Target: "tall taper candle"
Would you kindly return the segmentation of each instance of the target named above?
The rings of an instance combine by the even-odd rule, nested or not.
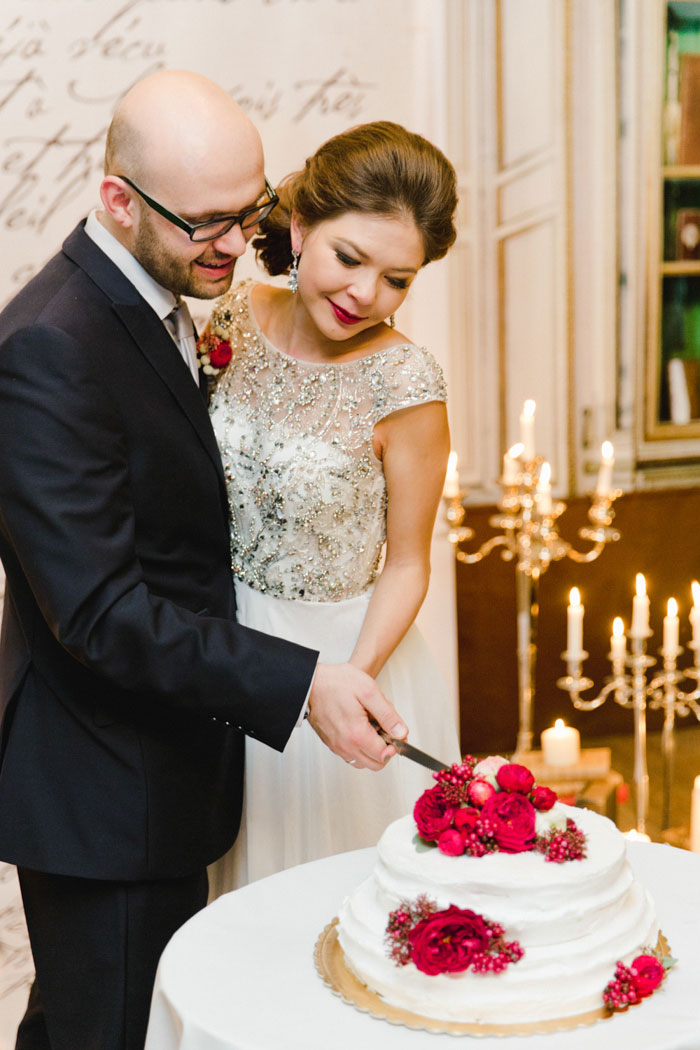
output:
[[[460,493],[459,484],[458,459],[457,454],[453,449],[449,455],[443,492],[443,496],[448,499],[459,497]]]
[[[669,654],[675,651],[678,647],[679,631],[678,606],[675,598],[669,598],[667,605],[667,614],[663,620],[663,649]]]
[[[692,852],[700,853],[700,775],[695,777],[691,798],[690,842],[690,848]]]
[[[517,443],[507,450],[503,458],[503,473],[502,480],[504,484],[513,485],[518,483],[520,470],[518,461],[524,450],[523,443]]]
[[[536,454],[535,435],[535,414],[536,404],[534,400],[528,399],[524,403],[522,412],[520,416],[520,428],[521,442],[524,447],[523,455],[526,462],[530,462],[534,459]]]
[[[614,450],[610,441],[603,442],[601,452],[602,458],[597,481],[596,492],[599,496],[607,496],[610,491],[612,479],[612,471],[614,463]]]
[[[691,589],[693,597],[693,605],[690,611],[689,617],[692,629],[692,641],[697,644],[700,644],[700,583],[694,580],[691,585]]]
[[[569,660],[577,660],[582,658],[583,652],[583,622],[584,608],[581,602],[578,587],[572,587],[570,593],[570,598],[567,610],[567,656]]]
[[[646,583],[644,575],[641,573],[636,574],[636,591],[633,601],[633,605],[632,622],[630,630],[630,636],[634,638],[642,638],[647,636],[649,632],[649,599],[646,593]]]

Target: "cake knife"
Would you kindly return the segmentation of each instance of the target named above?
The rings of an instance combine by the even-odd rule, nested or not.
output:
[[[399,754],[412,760],[432,770],[437,771],[448,770],[450,766],[412,745],[404,740],[390,737],[373,718],[369,718],[370,722],[385,742],[394,746]]]

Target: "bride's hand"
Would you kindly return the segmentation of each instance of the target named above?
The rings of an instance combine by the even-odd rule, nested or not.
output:
[[[397,751],[392,745],[387,745],[369,721],[370,716],[376,720],[389,737],[404,739],[409,733],[392,704],[386,699],[372,678],[356,667],[348,663],[336,665],[318,664],[309,699],[309,723],[321,739],[334,753],[357,768],[380,770]]]

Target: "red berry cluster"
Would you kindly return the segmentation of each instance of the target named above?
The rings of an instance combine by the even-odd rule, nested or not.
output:
[[[573,820],[568,817],[566,830],[551,829],[547,834],[537,836],[535,843],[535,849],[545,855],[545,860],[549,862],[562,863],[568,860],[580,860],[586,857],[585,835],[578,828]]]
[[[621,962],[617,962],[614,979],[608,983],[603,993],[604,1004],[609,1012],[624,1011],[630,1006],[640,1002],[641,998],[637,992],[635,978],[630,969]]]
[[[432,775],[441,788],[442,794],[447,802],[455,806],[471,805],[468,793],[469,785],[474,777],[474,767],[478,760],[468,754],[464,756],[461,764],[453,764],[449,769],[441,770]]]
[[[411,961],[411,948],[408,935],[413,926],[437,911],[437,904],[429,899],[426,894],[421,894],[414,902],[402,901],[398,909],[390,913],[385,935],[385,941],[390,958],[398,965],[405,965]]]
[[[471,969],[474,973],[489,973],[500,974],[510,963],[519,961],[524,956],[524,950],[517,941],[505,942],[505,930],[500,924],[493,922],[488,924],[489,928],[488,935],[492,940],[487,951],[475,953],[472,958]]]

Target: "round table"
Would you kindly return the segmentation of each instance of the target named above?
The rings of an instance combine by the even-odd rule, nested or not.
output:
[[[329,1050],[370,1050],[434,1050],[455,1037],[392,1025],[346,1004],[325,985],[314,966],[314,947],[319,933],[336,916],[341,902],[373,868],[376,852],[374,848],[347,853],[290,869],[219,898],[191,919],[173,937],[162,956],[157,975],[145,1050]],[[700,903],[700,856],[664,844],[629,844],[631,866],[654,896],[660,922],[677,963],[662,988],[639,1006],[585,1028],[542,1036],[518,1037],[479,1037],[478,1048],[569,1050],[700,1050]]]

